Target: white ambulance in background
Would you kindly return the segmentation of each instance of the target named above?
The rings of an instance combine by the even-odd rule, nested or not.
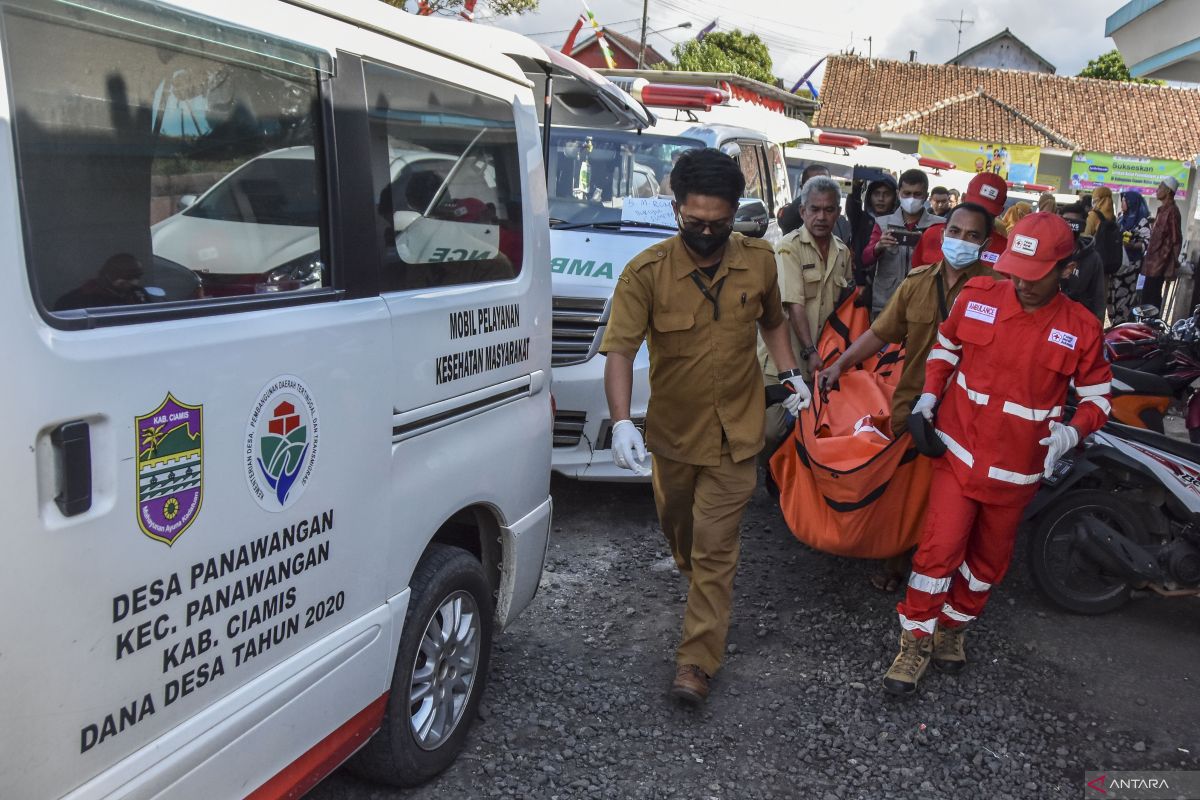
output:
[[[490,28],[405,14],[374,0],[0,1],[0,273],[0,326],[11,388],[0,396],[0,505],[4,510],[0,643],[0,798],[297,798],[352,754],[361,773],[402,785],[418,784],[445,768],[462,748],[488,676],[491,641],[535,596],[551,519],[551,288],[538,82],[550,75],[572,103],[605,124],[636,124],[646,113],[622,93],[574,74],[526,38]]]
[[[647,83],[644,79],[614,80],[658,115],[653,125],[642,130],[603,130],[556,104],[552,116],[548,169],[551,263],[554,296],[552,358],[556,406],[552,468],[564,476],[585,480],[646,481],[611,462],[611,421],[603,387],[604,358],[598,355],[616,279],[634,255],[677,231],[667,177],[678,154],[696,147],[717,147],[737,160],[746,179],[746,190],[737,215],[735,231],[774,241],[779,237],[777,211],[792,198],[781,143],[809,137],[809,128],[802,121],[775,114],[770,137],[760,128],[734,126],[727,121],[756,116],[722,107],[729,93],[717,88]],[[635,425],[643,426],[649,393],[647,348],[643,345],[635,357],[631,412]]]

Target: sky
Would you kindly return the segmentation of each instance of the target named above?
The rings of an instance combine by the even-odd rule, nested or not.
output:
[[[691,37],[715,18],[721,30],[739,29],[758,33],[770,46],[775,74],[791,84],[823,55],[853,49],[863,55],[908,60],[910,50],[917,50],[917,61],[942,64],[956,54],[958,33],[956,24],[938,20],[963,17],[974,22],[963,26],[961,48],[965,50],[1008,27],[1015,35],[1057,68],[1058,75],[1075,75],[1092,58],[1116,46],[1104,34],[1105,18],[1124,4],[1124,0],[1006,0],[985,4],[953,0],[830,0],[826,2],[761,0],[649,0],[649,29],[656,30],[691,22],[692,28],[667,30],[647,38],[659,52],[669,53],[671,44]],[[561,46],[583,5],[581,0],[541,0],[539,12],[516,17],[494,18],[487,21],[531,36],[546,45]],[[600,24],[637,38],[640,34],[642,0],[590,0],[589,4]]]

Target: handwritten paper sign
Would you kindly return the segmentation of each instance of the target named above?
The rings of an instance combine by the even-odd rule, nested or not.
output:
[[[623,199],[621,221],[628,221],[650,223],[671,228],[677,227],[677,222],[671,199],[666,197],[640,198],[627,197]]]

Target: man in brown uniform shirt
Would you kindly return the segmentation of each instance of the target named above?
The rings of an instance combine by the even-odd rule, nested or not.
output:
[[[946,257],[934,264],[915,268],[910,272],[867,332],[861,335],[820,377],[821,388],[830,389],[844,370],[857,364],[889,343],[905,343],[905,355],[901,377],[894,392],[891,417],[893,435],[898,436],[905,430],[912,404],[923,391],[926,359],[936,340],[939,325],[945,320],[960,290],[969,279],[979,276],[996,276],[991,267],[980,259],[990,233],[993,218],[983,207],[965,201],[953,211],[945,227],[943,248],[947,250],[946,240],[962,254],[957,266]]]
[[[731,232],[745,178],[734,160],[714,149],[688,151],[677,161],[670,179],[680,234],[655,244],[630,261],[618,281],[601,350],[606,355],[605,388],[613,424],[613,458],[618,466],[643,473],[647,443],[653,454],[653,486],[660,522],[679,570],[690,582],[673,696],[696,705],[708,696],[708,680],[722,663],[730,614],[733,578],[738,563],[740,518],[757,482],[755,456],[764,445],[764,388],[755,353],[759,327],[775,363],[781,367],[780,379],[794,389],[786,404],[795,412],[811,399],[797,369],[782,308],[771,245]],[[648,338],[650,391],[645,444],[629,418],[633,359],[643,340]]]

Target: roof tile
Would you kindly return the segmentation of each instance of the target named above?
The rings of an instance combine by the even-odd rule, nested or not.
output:
[[[1071,142],[1083,150],[1192,161],[1200,152],[1200,90],[1082,78],[1030,72],[908,62],[840,55],[828,59],[815,125],[825,129],[922,134],[1069,149]]]

